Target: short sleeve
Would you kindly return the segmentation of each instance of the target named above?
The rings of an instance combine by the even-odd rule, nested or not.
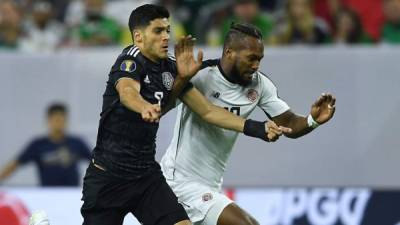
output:
[[[124,57],[122,58],[117,60],[113,67],[109,78],[111,83],[115,86],[119,80],[125,78],[129,78],[140,82],[141,78],[143,74],[143,69],[141,65],[132,57]]]
[[[265,76],[261,74],[259,75],[260,79],[260,83],[262,94],[259,102],[258,105],[270,118],[273,117],[277,116],[285,112],[290,109],[286,102],[281,99],[278,95],[276,86],[272,83],[272,81]]]
[[[17,160],[20,164],[25,164],[29,162],[37,160],[38,156],[38,150],[37,145],[38,147],[38,142],[36,141],[32,141],[32,142],[27,145],[27,146],[21,153],[18,157]]]

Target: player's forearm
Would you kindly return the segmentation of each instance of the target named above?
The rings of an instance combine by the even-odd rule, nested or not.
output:
[[[15,161],[13,161],[6,165],[6,167],[1,171],[0,176],[0,181],[2,181],[8,177],[17,169],[18,165],[19,164]]]
[[[196,88],[191,88],[182,96],[181,100],[194,112],[204,120],[209,123],[213,124],[219,127],[243,133],[248,136],[259,138],[265,141],[268,141],[268,138],[266,134],[266,128],[264,123],[250,120],[245,120],[241,117],[237,116],[222,108],[214,105],[209,102]]]
[[[225,129],[233,130],[239,132],[243,132],[245,121],[243,118],[236,116],[233,114],[222,108],[212,105],[207,110],[207,112],[202,115],[201,116],[202,119],[212,124]]]
[[[244,128],[245,121],[243,118],[236,116],[228,111],[220,107],[215,106],[210,102],[194,87],[183,94],[181,100],[194,112],[200,117],[207,122],[215,125],[222,128],[233,130],[239,132],[243,132]]]
[[[286,137],[293,138],[298,138],[305,135],[309,133],[314,129],[310,127],[309,126],[307,122],[307,117],[306,117],[295,115],[295,117],[291,119],[287,126],[288,127],[292,129],[292,132],[289,134],[285,134]]]
[[[119,94],[121,103],[130,110],[139,113],[141,113],[143,109],[144,109],[146,105],[150,104],[150,103],[143,99],[143,97],[135,90],[131,88],[126,88]]]

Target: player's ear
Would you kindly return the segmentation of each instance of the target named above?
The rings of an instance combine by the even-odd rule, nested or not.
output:
[[[229,59],[233,59],[235,56],[235,51],[232,51],[234,50],[228,47],[226,49],[225,47],[224,53]]]
[[[143,33],[140,29],[137,29],[133,30],[133,39],[134,41],[139,43],[143,41]]]

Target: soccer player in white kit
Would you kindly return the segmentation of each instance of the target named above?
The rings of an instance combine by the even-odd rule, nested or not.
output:
[[[181,104],[178,109],[178,113],[173,138],[161,162],[163,173],[171,187],[184,207],[194,225],[250,225],[259,224],[256,220],[221,192],[223,176],[229,156],[238,135],[237,132],[219,128],[202,120],[197,116],[186,106]],[[225,39],[222,58],[218,60],[210,60],[205,62],[210,69],[204,69],[191,81],[196,88],[214,104],[225,108],[231,112],[245,118],[258,106],[278,125],[292,129],[291,133],[284,133],[287,137],[296,138],[304,135],[331,119],[335,110],[335,98],[329,94],[322,94],[312,106],[310,115],[305,117],[293,113],[285,102],[278,97],[275,85],[264,75],[258,70],[264,50],[261,34],[257,28],[248,24],[233,24]]]

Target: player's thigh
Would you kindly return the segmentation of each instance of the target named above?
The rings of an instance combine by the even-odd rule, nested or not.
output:
[[[208,202],[210,203],[210,207],[205,209],[207,209],[207,210],[202,220],[197,222],[194,222],[194,225],[216,225],[220,216],[225,208],[234,202],[225,195],[219,192],[212,192],[211,198]]]
[[[143,195],[141,200],[137,207],[131,212],[136,216],[140,222],[144,224],[155,225],[172,225],[189,219],[182,205],[178,203],[178,199],[170,187],[161,173],[153,175],[156,177],[150,178],[155,180],[146,190]]]
[[[223,210],[218,219],[218,221],[217,225],[259,225],[259,223],[249,214],[244,210],[240,208],[237,204],[233,203],[232,203],[223,209]]]
[[[81,213],[84,220],[83,225],[108,225],[112,224],[118,225],[122,224],[124,217],[129,212],[118,207],[104,207],[104,205],[98,204],[105,198],[99,193],[104,192],[109,181],[102,171],[94,167],[91,163],[87,169],[85,174],[82,194],[83,194],[82,199],[84,202],[81,208]]]

